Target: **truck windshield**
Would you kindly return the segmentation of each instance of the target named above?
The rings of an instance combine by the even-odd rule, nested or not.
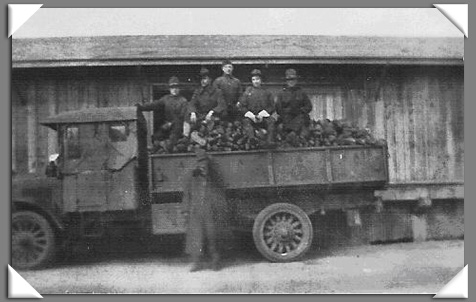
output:
[[[64,127],[63,137],[64,163],[64,173],[79,173],[83,171],[112,170],[117,170],[121,169],[136,156],[137,150],[137,132],[135,123],[128,121],[113,121],[115,122],[93,123],[69,124]]]

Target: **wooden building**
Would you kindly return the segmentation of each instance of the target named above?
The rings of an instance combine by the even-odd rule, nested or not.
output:
[[[49,154],[57,152],[55,132],[38,124],[41,118],[64,111],[90,107],[101,107],[131,105],[155,99],[168,92],[166,84],[170,76],[177,75],[183,84],[182,94],[189,99],[193,90],[198,84],[197,74],[203,64],[210,69],[213,77],[221,75],[220,64],[223,58],[230,58],[235,66],[234,75],[248,85],[251,69],[260,68],[265,76],[265,83],[270,91],[277,92],[283,85],[284,71],[288,68],[295,68],[300,76],[300,83],[312,99],[313,105],[312,118],[346,119],[361,127],[369,129],[375,137],[387,139],[389,150],[388,158],[390,182],[388,189],[376,193],[377,201],[391,204],[403,201],[428,203],[442,201],[441,207],[450,207],[456,222],[448,222],[462,229],[464,188],[464,89],[463,38],[332,37],[328,36],[115,36],[111,37],[93,37],[22,39],[12,39],[12,168],[15,173],[43,173]],[[405,230],[392,235],[371,235],[376,242],[379,238],[402,237]],[[410,216],[400,215],[410,222],[414,231],[419,222]],[[397,205],[392,211],[407,213],[412,210],[401,210]],[[456,232],[459,237],[463,230]]]

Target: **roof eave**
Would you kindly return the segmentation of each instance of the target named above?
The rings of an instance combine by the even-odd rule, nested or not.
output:
[[[433,58],[417,57],[304,57],[300,58],[296,57],[287,57],[273,58],[234,58],[234,64],[367,64],[400,65],[463,65],[463,57],[437,57]],[[63,67],[83,67],[106,66],[129,66],[172,65],[213,65],[220,64],[221,59],[211,58],[171,58],[130,59],[128,58],[121,59],[97,60],[92,59],[84,60],[48,60],[26,61],[12,61],[12,68],[40,68]]]

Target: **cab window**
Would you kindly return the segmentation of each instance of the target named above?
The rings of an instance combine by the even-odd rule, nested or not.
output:
[[[128,138],[129,132],[128,125],[124,124],[113,124],[109,125],[109,137],[112,143],[113,142],[120,142],[127,141],[127,136]]]
[[[66,158],[71,159],[77,159],[81,157],[80,139],[79,132],[79,128],[76,126],[70,126],[66,128],[65,135],[65,148]]]

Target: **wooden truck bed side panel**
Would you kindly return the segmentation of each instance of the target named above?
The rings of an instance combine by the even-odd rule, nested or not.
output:
[[[335,183],[359,183],[383,181],[387,180],[387,172],[385,167],[387,159],[385,150],[381,148],[365,148],[361,149],[355,149],[333,150],[330,151],[330,162],[332,169],[332,181]]]
[[[377,186],[385,184],[388,180],[386,156],[386,148],[369,146],[363,147],[359,146],[351,147],[292,149],[288,150],[236,152],[211,154],[223,178],[228,189],[249,189],[281,186],[282,187],[306,185],[346,185],[373,184]],[[151,187],[152,193],[179,192],[183,191],[183,184],[185,177],[195,161],[193,154],[185,154],[181,155],[174,154],[170,155],[151,155]]]

